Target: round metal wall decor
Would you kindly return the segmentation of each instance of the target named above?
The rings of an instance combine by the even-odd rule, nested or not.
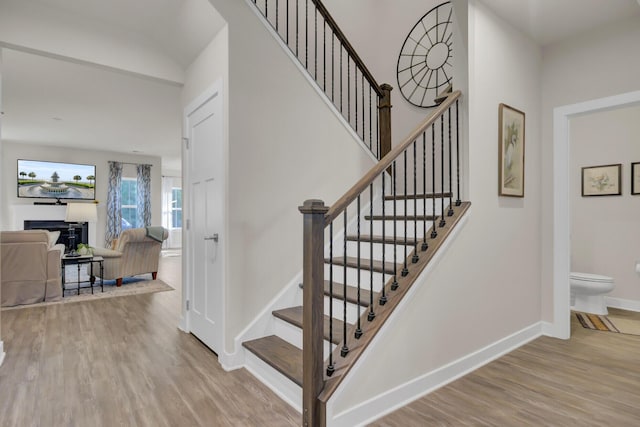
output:
[[[435,7],[425,14],[419,22],[412,28],[403,45],[397,62],[397,74],[398,86],[405,99],[410,103],[419,107],[432,107],[437,105],[433,100],[452,82],[453,66],[451,61],[452,57],[453,29],[452,17],[453,11],[451,2],[445,2]]]

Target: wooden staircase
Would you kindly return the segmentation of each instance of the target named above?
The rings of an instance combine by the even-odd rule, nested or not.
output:
[[[359,234],[347,233],[346,240],[348,244],[346,261],[343,253],[334,257],[332,262],[325,257],[325,279],[330,277],[329,268],[333,268],[333,290],[329,279],[324,281],[325,308],[324,324],[325,361],[331,351],[341,348],[343,341],[344,319],[342,306],[345,296],[350,310],[358,313],[355,319],[347,318],[347,334],[353,336],[357,327],[355,320],[359,317],[362,328],[378,330],[386,318],[390,315],[413,283],[469,207],[471,203],[465,202],[453,207],[453,215],[447,216],[448,207],[445,211],[446,225],[439,227],[441,213],[436,208],[436,214],[422,215],[410,212],[414,205],[412,201],[407,215],[385,216],[360,213],[363,224],[373,224],[374,230],[379,229],[382,221],[395,221],[405,229],[405,221],[418,225],[419,239],[414,238],[414,232],[411,228],[408,235],[398,233],[395,237],[390,232],[390,227],[386,227],[385,234]],[[242,343],[245,348],[296,385],[302,387],[303,371],[301,339],[288,341],[286,337],[271,335]],[[346,374],[358,355],[362,353],[374,337],[376,333],[362,334],[356,349],[351,350],[348,356],[336,362],[336,373],[330,377],[325,375],[325,380],[330,384]],[[273,311],[272,316],[298,329],[301,337],[303,321],[303,306],[297,306]],[[385,273],[385,284],[386,302],[382,305],[380,299],[382,287],[380,277],[374,278],[374,290],[359,288],[352,282],[357,275],[361,276],[361,286],[371,284],[371,269],[378,277]],[[434,195],[398,195],[385,197],[385,203],[402,204],[402,210],[406,200],[413,200],[417,197],[424,203]],[[387,253],[393,253],[393,245],[400,256],[395,263],[388,260],[383,264],[380,255],[382,245],[387,245]],[[329,316],[326,309],[330,296],[336,302],[335,306],[341,308],[333,313],[333,331],[330,338]],[[374,259],[355,257],[359,240],[361,247],[374,248]],[[422,235],[431,235],[434,225],[438,237],[429,240],[428,249],[422,250]],[[369,321],[368,314],[372,301],[375,308],[376,318]],[[349,271],[346,288],[342,282],[345,276],[344,265]],[[409,272],[405,277],[400,276],[406,261]],[[414,249],[417,245],[419,260],[415,262]],[[398,282],[398,290],[392,290],[394,279]],[[445,193],[434,196],[449,198],[451,194]],[[346,243],[341,240],[333,245],[341,247]],[[407,256],[404,260],[405,244]],[[442,205],[439,199],[436,206]]]

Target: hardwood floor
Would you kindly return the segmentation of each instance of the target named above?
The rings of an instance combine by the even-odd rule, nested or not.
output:
[[[0,427],[44,426],[79,426],[298,426],[301,416],[244,369],[227,373],[218,364],[217,357],[194,337],[177,330],[181,299],[180,257],[162,257],[159,278],[175,287],[173,291],[2,312],[2,336],[7,356],[0,370]]]
[[[450,384],[371,424],[379,427],[436,426],[640,426],[640,337],[584,329],[572,314],[571,339],[567,341],[542,337]],[[624,315],[640,320],[640,314],[610,309],[611,314]]]
[[[177,329],[181,298],[180,257],[162,257],[159,277],[177,289],[173,291],[2,312],[2,337],[7,355],[0,371],[0,427],[49,426],[298,426],[301,416],[243,369],[228,373],[223,371],[214,355],[194,337]],[[640,337],[586,330],[573,317],[572,338],[566,341],[543,337],[371,424],[377,426],[640,426]],[[632,317],[640,319],[640,313],[626,313]]]

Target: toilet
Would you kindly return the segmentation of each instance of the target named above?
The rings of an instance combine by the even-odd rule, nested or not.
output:
[[[614,289],[614,279],[610,277],[606,276],[585,273],[571,272],[570,277],[571,305],[571,309],[577,311],[601,315],[608,315],[607,306],[605,302],[605,295]]]

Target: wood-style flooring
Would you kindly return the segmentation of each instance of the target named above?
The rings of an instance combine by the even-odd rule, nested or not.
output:
[[[2,337],[7,355],[0,371],[0,427],[40,426],[44,427],[71,426],[299,426],[301,416],[244,369],[226,373],[218,364],[216,356],[195,338],[177,329],[181,298],[180,257],[162,257],[159,277],[177,289],[173,291],[2,312]],[[640,426],[640,337],[587,330],[572,320],[572,339],[566,341],[543,337],[373,423],[379,426]],[[628,314],[640,318],[640,313]]]
[[[584,329],[572,314],[571,340],[559,340],[547,337],[542,337],[371,424],[378,427],[434,426],[566,426],[631,427],[640,426],[640,337]],[[624,315],[640,320],[640,313],[609,309],[611,314]]]
[[[0,427],[40,426],[44,427],[71,426],[83,427],[140,426],[298,426],[302,417],[245,370],[226,372],[221,368],[215,355],[194,337],[177,329],[181,300],[180,257],[162,257],[158,277],[177,289],[172,291],[8,311],[2,312],[2,338],[7,356],[0,370]]]

